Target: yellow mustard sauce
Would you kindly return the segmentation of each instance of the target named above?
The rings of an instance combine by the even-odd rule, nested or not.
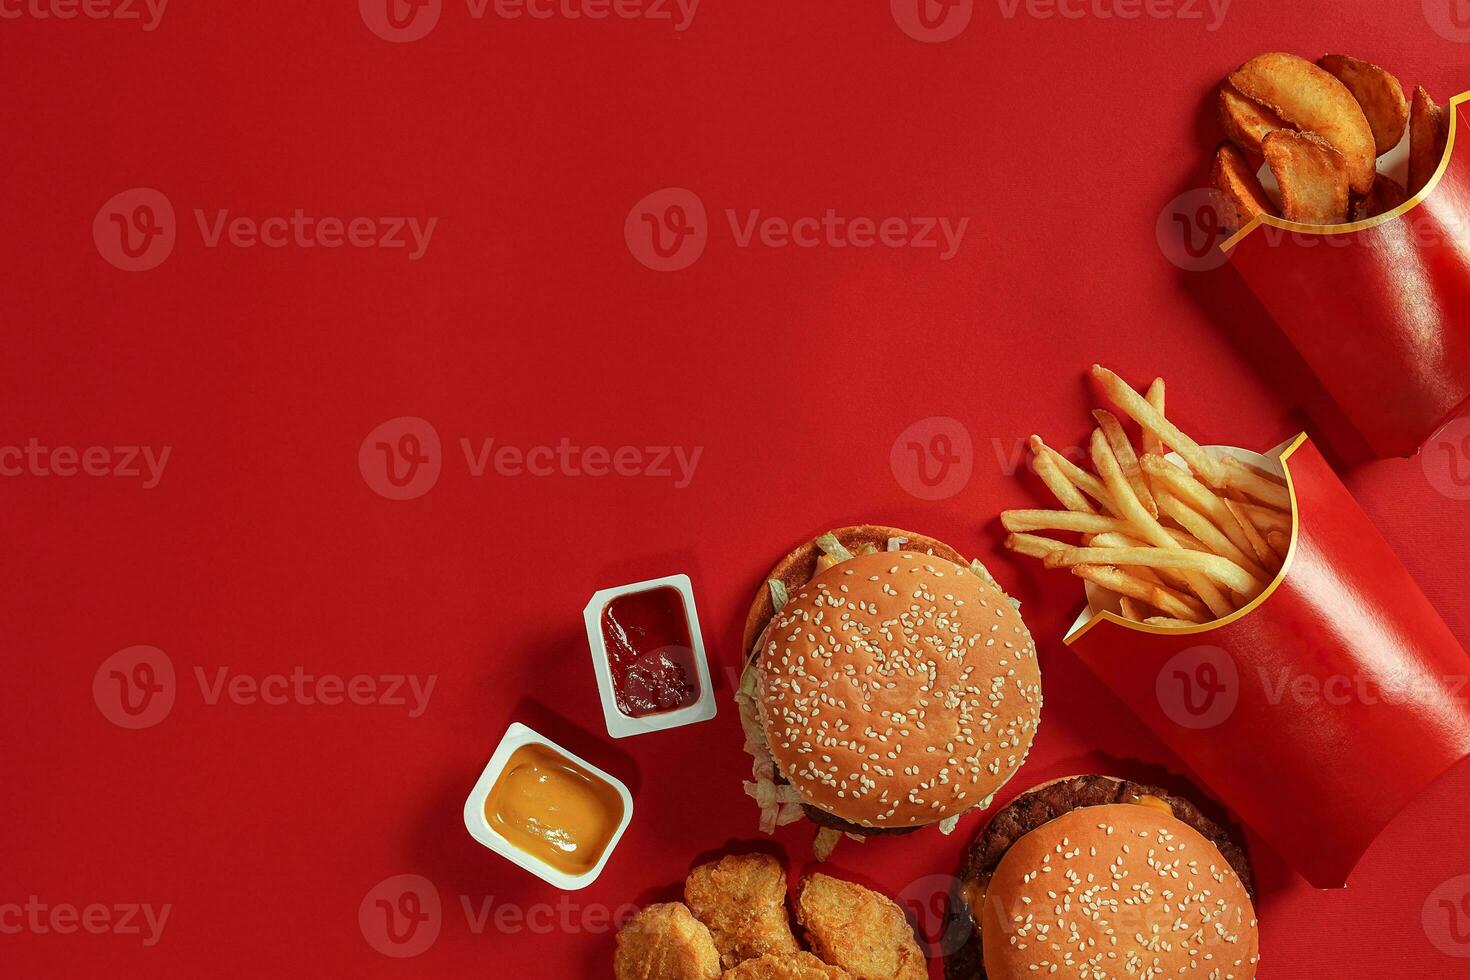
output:
[[[572,875],[583,874],[597,865],[623,818],[623,803],[615,787],[545,745],[529,744],[514,751],[491,790],[485,804],[485,816],[491,827],[514,846],[561,872]]]

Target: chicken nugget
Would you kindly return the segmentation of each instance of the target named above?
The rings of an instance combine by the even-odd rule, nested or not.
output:
[[[695,916],[709,928],[725,969],[733,968],[745,960],[768,954],[789,955],[798,952],[800,948],[791,929],[786,909],[787,879],[783,865],[771,855],[731,855],[693,869],[685,884],[685,901]]]
[[[615,980],[717,980],[721,974],[719,955],[707,927],[693,916],[687,907],[680,903],[650,905],[627,923],[618,935],[614,966]]]
[[[789,956],[769,954],[745,961],[733,969],[726,972],[721,980],[851,980],[850,974],[838,967],[831,966],[809,952],[798,952]]]
[[[919,947],[912,928],[899,906],[887,897],[850,882],[815,873],[802,880],[797,897],[797,915],[815,952],[824,960],[845,970],[856,980],[928,980],[928,962]]]

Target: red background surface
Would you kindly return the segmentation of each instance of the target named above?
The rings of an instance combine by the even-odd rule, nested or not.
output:
[[[1004,558],[994,513],[1044,498],[1013,461],[1032,430],[1065,447],[1087,435],[1085,365],[1100,359],[1138,382],[1165,373],[1174,415],[1203,440],[1265,448],[1307,425],[1463,643],[1470,639],[1465,503],[1438,493],[1418,461],[1372,461],[1232,272],[1182,272],[1161,251],[1153,229],[1166,201],[1199,183],[1213,139],[1209,91],[1224,71],[1260,50],[1345,51],[1380,62],[1445,99],[1470,83],[1455,67],[1470,49],[1432,31],[1417,4],[1236,2],[1214,32],[1205,20],[1034,17],[982,2],[966,32],[942,45],[910,40],[883,5],[704,3],[686,32],[666,22],[474,19],[452,2],[428,38],[395,46],[371,34],[352,4],[170,4],[160,25],[25,17],[0,23],[4,175],[2,444],[172,446],[163,480],[22,475],[4,479],[6,683],[0,689],[1,902],[171,904],[156,946],[131,935],[0,933],[5,972],[24,976],[116,975],[605,976],[613,943],[606,929],[474,930],[460,906],[556,907],[559,894],[468,839],[459,807],[508,722],[524,720],[630,782],[636,819],[599,883],[571,897],[571,915],[672,896],[695,857],[758,837],[727,680],[714,722],[614,743],[603,732],[579,611],[596,588],[679,570],[692,575],[718,675],[735,664],[746,603],[771,561],[800,538],[833,525],[871,519],[925,530],[983,558],[1019,597],[1040,646],[1048,705],[1023,785],[1084,770],[1163,778],[1180,766],[1060,645],[1080,602],[1074,582]],[[1452,976],[1466,965],[1436,948],[1420,919],[1433,889],[1470,869],[1465,766],[1417,801],[1366,856],[1346,892],[1316,893],[1257,843],[1265,976]],[[428,253],[411,263],[402,250],[204,247],[193,209],[263,217],[279,214],[439,217]],[[695,479],[470,476],[458,440],[703,447]],[[917,249],[737,248],[724,209],[782,215],[969,217],[957,257]],[[313,674],[436,675],[430,708],[206,703],[193,671],[264,676],[301,666]],[[636,201],[668,185],[697,192],[712,216],[708,250],[686,271],[656,274],[633,259],[622,231]],[[118,191],[157,187],[179,212],[177,248],[157,270],[128,274],[104,262],[90,236],[97,210]],[[90,686],[103,659],[134,643],[159,646],[179,671],[178,702],[157,727],[125,732],[100,713]],[[411,872],[433,881],[446,907],[439,939],[416,960],[380,956],[358,928],[358,903],[383,878]],[[440,481],[416,501],[386,501],[359,474],[358,445],[381,422],[405,414],[428,419],[445,442]],[[973,476],[955,497],[930,504],[908,494],[890,469],[889,449],[905,426],[933,415],[959,418],[973,437]],[[953,869],[978,820],[955,834],[841,846],[835,868],[894,893]],[[808,826],[777,836],[794,866],[810,860]]]

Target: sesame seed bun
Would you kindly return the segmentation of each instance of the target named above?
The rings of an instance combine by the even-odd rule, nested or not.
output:
[[[1076,809],[1044,824],[1012,845],[991,878],[982,915],[984,966],[988,980],[1022,980],[1040,975],[1076,978],[1103,976],[1170,977],[1212,977],[1218,980],[1252,980],[1259,957],[1256,917],[1247,889],[1217,848],[1193,828],[1155,807],[1124,803]]]
[[[1014,605],[994,584],[960,564],[932,554],[903,550],[859,555],[833,566],[792,592],[786,606],[770,620],[755,645],[756,697],[762,727],[778,770],[808,804],[854,826],[879,831],[922,826],[956,816],[988,801],[1024,762],[1039,721],[1042,689],[1034,644]]]
[[[1004,980],[1041,975],[1090,979],[1098,974],[1078,949],[1125,950],[1124,940],[1103,935],[1103,927],[1153,926],[1144,917],[1208,890],[1241,928],[1237,944],[1212,933],[1211,957],[1197,969],[1157,974],[1151,958],[1134,960],[1133,972],[1106,956],[1101,976],[1187,976],[1252,977],[1255,934],[1251,869],[1245,851],[1226,828],[1202,812],[1190,799],[1156,786],[1100,775],[1082,775],[1053,780],[1030,788],[994,814],[967,851],[951,903],[945,938],[946,980]],[[1117,916],[1094,919],[1086,905],[1100,894],[1118,899]],[[1076,946],[1051,947],[1060,928],[1070,935],[1072,914],[1082,918]],[[1021,931],[1027,912],[1053,936],[1036,944]],[[1251,947],[1240,967],[1220,960],[1221,950]],[[1158,884],[1151,897],[1160,903],[1144,905],[1134,887],[1144,881]],[[1162,873],[1162,857],[1186,856],[1185,864]],[[1058,958],[1056,974],[1038,958],[1063,957],[1070,949],[1073,961]],[[1113,888],[1112,861],[1130,875]],[[1107,875],[1081,865],[1106,857]],[[1136,848],[1137,832],[1151,831],[1153,842]],[[1107,881],[1106,891],[1086,895],[1087,886]],[[1174,937],[1167,940],[1183,956],[1188,944]],[[1167,936],[1177,919],[1170,914],[1161,931]],[[1161,845],[1156,842],[1160,831],[1177,839]],[[1119,827],[1126,827],[1134,836],[1119,836]],[[1120,811],[1122,818],[1100,819]],[[1151,933],[1151,927],[1127,935]],[[1014,921],[1020,907],[1023,923]],[[1048,911],[1062,904],[1062,913]]]
[[[773,615],[774,609],[769,590],[764,583],[773,580],[780,581],[792,594],[813,578],[821,552],[813,539],[809,539],[778,562],[764,578],[749,611],[744,629],[742,650],[750,655],[755,642]],[[966,564],[964,558],[950,546],[936,539],[910,531],[882,525],[865,524],[840,528],[831,532],[842,545],[855,554],[869,544],[884,552],[890,539],[903,538],[903,549],[931,554],[961,565]]]

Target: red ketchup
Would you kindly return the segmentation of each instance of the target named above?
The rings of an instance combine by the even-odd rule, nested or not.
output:
[[[693,705],[699,697],[690,631],[681,593],[669,586],[615,597],[604,609],[601,622],[616,704],[623,714],[636,718],[672,711]]]

